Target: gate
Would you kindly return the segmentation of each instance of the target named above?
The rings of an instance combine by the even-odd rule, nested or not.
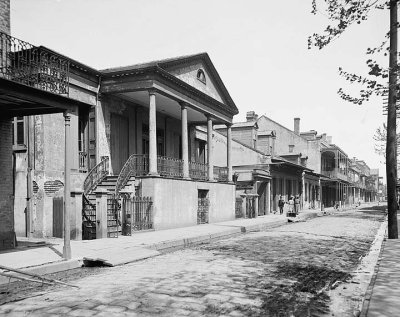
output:
[[[52,236],[62,238],[63,236],[63,197],[53,197],[53,232]]]
[[[87,240],[96,239],[96,206],[89,201],[86,197],[84,194],[82,202],[83,203],[82,214],[82,238],[83,240]]]
[[[243,200],[242,198],[238,197],[237,199],[236,197],[235,206],[235,217],[238,218],[242,218],[243,216],[242,208]]]
[[[120,219],[119,215],[120,209],[119,199],[114,195],[108,195],[107,200],[107,237],[110,238],[118,238],[119,233],[120,229],[120,223],[119,219]]]
[[[151,197],[135,197],[131,198],[125,197],[122,200],[122,204],[121,208],[122,212],[122,234],[130,236],[136,231],[154,230],[153,217],[153,203]]]
[[[198,198],[198,203],[197,220],[197,224],[204,224],[209,223],[209,199],[207,198]]]
[[[246,218],[254,218],[255,216],[255,199],[257,199],[257,197],[253,196],[249,196],[247,197],[246,198]]]

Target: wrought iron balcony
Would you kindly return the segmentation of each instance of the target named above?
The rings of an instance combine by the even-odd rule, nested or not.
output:
[[[70,61],[43,47],[37,47],[27,42],[23,41],[4,33],[0,32],[0,76],[9,80],[56,94],[69,95],[69,71]]]
[[[348,181],[348,177],[344,172],[342,169],[334,168],[331,170],[322,170],[321,173],[323,175],[333,179],[335,178],[340,179],[346,181]]]

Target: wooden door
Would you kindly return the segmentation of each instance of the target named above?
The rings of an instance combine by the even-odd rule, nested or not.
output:
[[[128,118],[123,116],[112,113],[111,116],[111,133],[110,137],[111,153],[111,163],[114,175],[118,175],[129,156],[129,145],[128,122]]]
[[[63,236],[63,197],[53,197],[53,237],[57,237],[62,238]]]
[[[257,193],[259,195],[258,200],[259,200],[258,203],[259,210],[258,211],[258,215],[266,215],[267,213],[267,198],[266,196],[267,182],[261,182],[258,188]]]

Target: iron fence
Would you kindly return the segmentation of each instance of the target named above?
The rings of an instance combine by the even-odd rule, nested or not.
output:
[[[125,197],[122,200],[122,235],[132,235],[134,231],[152,230],[154,229],[153,216],[153,202],[151,197],[135,197],[131,198]]]

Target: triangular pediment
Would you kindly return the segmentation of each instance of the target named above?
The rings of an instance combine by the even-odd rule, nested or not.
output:
[[[206,53],[202,53],[202,54],[180,57],[163,62],[159,62],[159,66],[171,74],[188,84],[218,101],[225,104],[229,104],[231,99],[217,72],[210,59]]]

